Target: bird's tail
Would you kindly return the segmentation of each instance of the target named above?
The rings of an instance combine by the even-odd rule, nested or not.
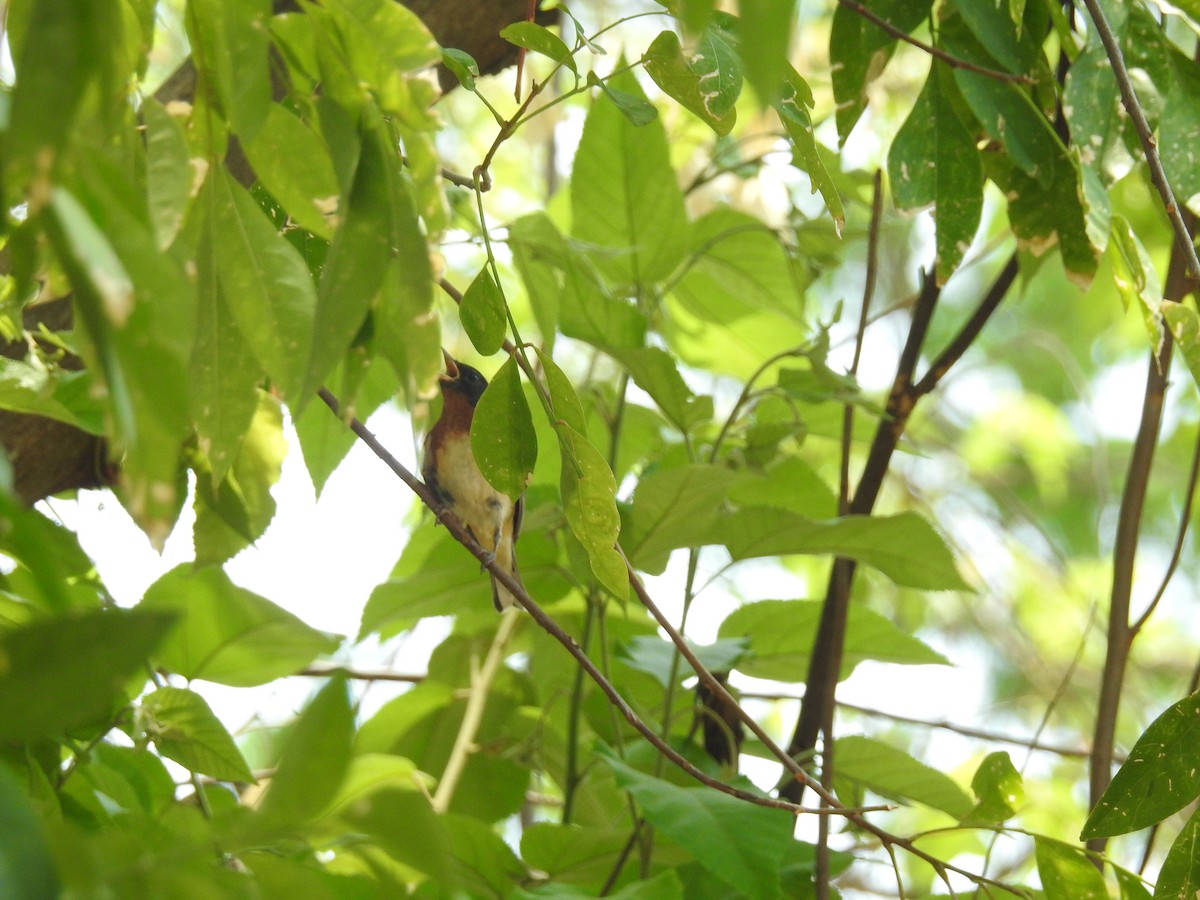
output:
[[[493,600],[496,610],[500,612],[514,606],[521,607],[515,596],[493,576],[492,580]],[[521,581],[515,557],[515,553],[511,553],[508,560],[504,561],[506,569],[519,584]]]

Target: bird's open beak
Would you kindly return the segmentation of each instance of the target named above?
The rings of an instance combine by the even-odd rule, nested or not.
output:
[[[460,372],[456,361],[452,358],[448,352],[443,349],[443,354],[446,366],[446,372],[438,376],[439,381],[444,382],[456,381],[459,378]]]

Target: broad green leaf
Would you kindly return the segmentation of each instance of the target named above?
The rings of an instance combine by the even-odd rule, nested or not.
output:
[[[614,348],[608,351],[625,366],[636,384],[653,398],[664,415],[685,435],[695,427],[710,420],[713,413],[712,398],[707,396],[695,396],[685,382],[679,371],[679,363],[666,351],[658,347]]]
[[[515,356],[510,356],[488,385],[475,410],[471,428],[472,450],[480,470],[492,486],[516,501],[529,484],[537,457],[537,442],[529,406],[521,382],[519,367]]]
[[[295,222],[315,235],[328,239],[334,234],[329,220],[337,210],[339,199],[338,183],[328,149],[304,121],[280,105],[272,104],[262,125],[252,140],[241,142],[257,177]]]
[[[42,822],[24,787],[6,765],[0,765],[0,895],[25,900],[50,900],[61,895],[58,870],[46,838]]]
[[[1038,871],[1047,900],[1108,900],[1109,896],[1103,875],[1083,849],[1039,835],[1035,837],[1036,858]]]
[[[820,617],[822,604],[818,601],[765,600],[747,604],[734,611],[723,621],[718,630],[718,638],[749,637],[749,650],[736,667],[749,676],[789,682],[802,678],[808,667]],[[865,660],[904,664],[948,664],[947,659],[915,637],[901,630],[888,619],[858,604],[852,604],[849,613],[840,678],[848,677],[858,663]]]
[[[746,80],[753,86],[762,107],[779,101],[788,65],[788,53],[795,7],[793,0],[761,0],[738,4],[739,23],[738,36]]]
[[[508,230],[508,244],[513,256],[513,261],[524,285],[533,313],[547,350],[553,350],[553,338],[557,329],[560,298],[563,291],[563,276],[569,251],[564,238],[545,213],[537,212],[522,217],[511,223]]]
[[[1161,307],[1163,317],[1176,343],[1183,355],[1189,370],[1194,378],[1200,384],[1200,318],[1194,309],[1181,303],[1164,300]]]
[[[266,822],[292,829],[320,814],[335,797],[348,771],[354,732],[354,719],[345,678],[338,676],[331,679],[310,702],[288,733],[279,762],[258,809]]]
[[[153,98],[149,97],[142,102],[140,110],[145,127],[147,190],[150,214],[159,249],[164,250],[171,245],[182,226],[193,191],[194,172],[190,164],[188,147],[182,124]]]
[[[93,747],[86,760],[82,760],[77,772],[94,790],[102,792],[117,802],[126,810],[133,811],[140,810],[155,816],[161,815],[173,805],[176,799],[176,784],[160,756],[144,747],[128,747],[102,741]]]
[[[834,752],[837,779],[849,780],[887,799],[902,801],[914,801],[947,813],[956,818],[964,818],[974,806],[969,796],[954,780],[940,771],[922,763],[892,745],[860,735],[852,735],[837,739]]]
[[[755,897],[778,896],[780,863],[792,838],[793,818],[784,811],[754,805],[705,787],[680,787],[637,771],[606,752],[601,755],[615,773],[618,784],[634,797],[647,821],[694,856],[697,862],[722,881]]]
[[[981,763],[972,779],[971,785],[978,801],[966,820],[972,823],[999,824],[1014,816],[1025,801],[1025,792],[1022,776],[1013,765],[1007,752],[990,753]]]
[[[0,489],[0,549],[12,564],[6,570],[5,588],[22,594],[22,601],[29,601],[42,612],[63,613],[97,608],[106,595],[95,574],[94,564],[81,548],[75,534],[36,510],[20,503],[6,491]],[[21,574],[28,574],[28,582],[20,580]]]
[[[283,433],[282,410],[278,399],[262,391],[258,395],[258,407],[232,466],[221,481],[215,484],[199,472],[196,490],[196,522],[193,529],[197,565],[219,564],[229,559],[263,535],[274,516],[276,507],[272,490],[278,482],[288,445]]]
[[[165,686],[157,689],[142,700],[140,707],[140,723],[161,754],[193,772],[224,781],[255,782],[254,777],[231,736],[214,714],[205,699],[191,690]]]
[[[944,66],[935,62],[911,113],[896,135],[888,155],[888,173],[895,203],[900,209],[913,210],[933,204],[935,208],[938,281],[944,283],[957,268],[978,229],[983,207],[983,170],[973,135],[961,121],[948,94],[954,87],[953,79]]]
[[[830,37],[830,52],[832,83],[836,108],[837,128],[841,144],[845,142],[867,104],[866,87],[882,73],[894,50],[897,39],[847,6],[839,5],[834,12]],[[932,0],[882,0],[871,4],[871,13],[906,33],[910,32],[928,18]]]
[[[1200,810],[1192,814],[1173,842],[1160,869],[1154,895],[1155,900],[1195,897],[1200,890]]]
[[[217,229],[211,207],[216,204],[206,204],[205,218],[206,226],[200,235],[195,254],[198,309],[195,340],[190,361],[192,419],[195,424],[198,443],[209,464],[208,482],[222,479],[234,460],[255,413],[258,387],[264,376],[263,366],[243,336],[225,298],[225,289],[221,276],[223,262],[217,257],[215,236]],[[201,200],[211,199],[215,190],[210,183]]]
[[[501,37],[515,46],[536,52],[549,58],[565,67],[578,77],[578,70],[573,55],[562,39],[543,26],[531,21],[519,21],[506,26],[499,32]]]
[[[616,482],[608,463],[586,437],[561,420],[555,424],[562,451],[561,478],[560,482],[563,511],[574,535],[587,551],[592,571],[599,582],[619,599],[628,597],[628,576],[624,559],[615,547],[620,530],[620,518],[615,504]]]
[[[1118,214],[1113,216],[1111,224],[1111,240],[1108,246],[1108,257],[1113,273],[1114,283],[1127,311],[1134,305],[1145,323],[1153,351],[1157,354],[1161,348],[1164,337],[1162,289],[1154,266],[1145,248],[1126,218]]]
[[[1081,840],[1125,834],[1160,822],[1200,796],[1200,770],[1195,766],[1192,749],[1200,738],[1200,692],[1176,702],[1155,719],[1137,741],[1088,818],[1081,833]]]
[[[397,180],[389,169],[399,163],[396,154],[386,148],[380,135],[373,132],[362,135],[361,152],[350,192],[345,201],[341,224],[334,237],[318,288],[311,353],[301,395],[293,404],[302,410],[308,396],[318,387],[351,345],[379,292],[395,251],[391,238],[394,217],[399,211],[390,188]],[[421,265],[418,261],[405,258],[405,264]]]
[[[803,317],[803,290],[796,278],[790,261],[776,234],[758,218],[727,208],[717,208],[692,223],[688,243],[690,264],[673,289],[674,295],[697,316],[712,322],[731,323],[760,310],[797,321]]]
[[[718,524],[727,493],[736,478],[735,472],[723,467],[693,464],[674,468],[662,468],[648,473],[639,481],[628,516],[628,525],[623,546],[635,568],[651,572],[661,572],[670,551],[678,548],[710,544],[721,534]]]
[[[616,655],[630,667],[651,675],[664,687],[669,686],[672,661],[678,652],[673,642],[657,636],[636,636],[618,646]],[[689,640],[688,645],[703,665],[711,671],[727,671],[735,666],[745,652],[746,642],[744,638],[720,639],[710,644],[698,645]],[[686,661],[680,659],[675,666],[675,677],[677,682],[694,676],[694,672]]]
[[[36,153],[49,151],[51,160],[65,143],[86,90],[104,73],[110,45],[121,41],[121,23],[114,6],[103,0],[37,0],[26,3],[25,28],[14,40],[11,47],[16,75],[11,101],[11,117],[7,129],[8,152],[32,166]],[[107,98],[116,85],[104,83],[101,92]]]
[[[548,874],[554,881],[575,884],[602,883],[612,870],[613,863],[629,838],[627,834],[615,829],[586,827],[545,822],[536,822],[523,830],[521,837],[521,856],[531,866]]]
[[[812,184],[812,193],[820,192],[834,221],[836,231],[840,236],[845,220],[845,211],[836,185],[817,144],[809,110],[815,105],[811,89],[794,69],[788,66],[785,72],[785,81],[780,97],[772,104],[793,145],[792,164],[807,174]],[[834,16],[844,10],[840,6]]]
[[[342,61],[353,67],[353,76],[359,85],[368,87],[382,109],[396,117],[403,126],[420,129],[436,128],[437,120],[430,115],[428,109],[435,97],[435,88],[411,74],[440,61],[440,48],[415,12],[399,4],[385,0],[332,0],[325,5],[341,41],[330,41],[324,45]]]
[[[547,352],[538,349],[537,352],[551,400],[552,408],[556,419],[562,421],[581,434],[586,431],[586,426],[583,409],[573,386],[561,369]]]
[[[319,655],[332,653],[338,646],[337,637],[315,630],[269,600],[233,584],[223,570],[213,567],[195,568],[185,563],[164,575],[148,589],[139,609],[167,612],[177,617],[179,623],[155,654],[159,666],[190,679],[201,679],[234,686],[252,686],[297,672]]]
[[[735,104],[742,87],[741,62],[732,45],[731,37],[717,28],[710,28],[704,34],[693,51],[685,53],[675,32],[666,30],[658,35],[647,50],[644,62],[647,73],[662,90],[711,127],[719,135],[728,134],[736,121]]]
[[[484,357],[494,355],[503,344],[507,330],[507,322],[504,297],[492,274],[490,267],[485,263],[463,295],[458,311],[464,329],[476,350]]]
[[[558,311],[560,328],[563,334],[610,351],[614,348],[634,348],[643,346],[647,329],[646,317],[630,302],[610,296],[599,282],[584,260],[577,257],[569,257],[566,264],[566,279]]]
[[[48,369],[35,358],[28,362],[2,357],[0,361],[0,409],[36,415],[66,423],[94,434],[103,434],[102,409],[96,400],[87,398],[87,387],[91,380],[87,373]]]
[[[837,499],[832,489],[811,465],[798,457],[785,456],[776,463],[762,470],[741,472],[725,494],[737,506],[775,506],[815,518],[833,518],[837,512]],[[793,433],[789,423],[783,433],[789,435]]]
[[[1045,189],[1056,178],[1056,169],[1066,158],[1066,152],[1052,125],[1026,92],[1010,82],[1003,82],[972,72],[955,69],[954,77],[964,99],[991,137],[1003,144],[1009,157],[1021,171]]]
[[[29,742],[42,737],[60,738],[65,732],[86,726],[104,725],[125,697],[125,683],[145,667],[148,658],[176,620],[172,614],[154,611],[110,609],[42,620],[0,635],[0,741]]]
[[[975,3],[970,0],[952,0],[952,5],[970,31],[991,57],[1007,71],[1021,74],[1030,72],[1036,64],[1040,50],[1040,30],[1035,34],[1029,29],[1021,28],[1021,20],[1013,21],[1011,10],[1002,4]]]
[[[368,835],[386,851],[390,864],[393,860],[424,874],[437,883],[453,885],[457,883],[456,864],[444,820],[432,811],[428,795],[417,790],[415,784],[412,790],[386,789],[375,793],[355,804],[341,816],[352,831]]]
[[[345,779],[331,803],[326,814],[334,814],[349,808],[362,799],[380,790],[389,788],[410,789],[424,783],[426,787],[432,787],[432,778],[422,774],[411,760],[383,753],[358,752],[351,760]]]
[[[252,140],[265,120],[272,102],[270,74],[268,69],[270,48],[268,23],[271,13],[270,0],[195,0],[188,5],[187,21],[191,49],[199,67],[216,89],[226,119],[242,140]]]
[[[670,163],[666,133],[660,122],[652,121],[639,127],[630,123],[608,96],[597,97],[585,123],[571,178],[572,237],[592,246],[596,266],[608,279],[634,291],[643,290],[670,274],[683,258],[686,224],[683,196]],[[635,77],[628,73],[612,79],[612,87],[644,99]]]
[[[478,65],[474,57],[462,50],[450,48],[442,48],[442,64],[453,73],[458,80],[460,85],[470,91],[475,91],[475,79],[480,76]]]
[[[525,867],[491,824],[472,817],[452,813],[445,818],[444,822],[455,864],[456,880],[470,896],[502,896],[524,880],[527,874]]]
[[[1196,166],[1195,148],[1200,137],[1200,75],[1195,62],[1183,58],[1176,52],[1171,52],[1169,58],[1174,64],[1174,79],[1162,116],[1157,143],[1166,175],[1179,203],[1188,205],[1200,192],[1200,167]]]
[[[724,542],[734,559],[741,559],[794,554],[830,554],[846,557],[876,568],[900,585],[931,590],[969,590],[957,570],[953,557],[944,540],[925,519],[913,512],[891,516],[851,516],[820,522],[775,508],[747,508],[729,514],[723,523]]]
[[[1072,140],[1076,145],[1089,148],[1082,158],[1083,164],[1100,174],[1105,185],[1109,186],[1129,172],[1135,161],[1125,137],[1130,121],[1122,108],[1119,91],[1105,47],[1095,32],[1089,28],[1088,43],[1072,64],[1067,74],[1063,95],[1063,113],[1070,129]],[[1108,4],[1106,15],[1113,30],[1119,35],[1123,32],[1128,8],[1123,4]],[[1164,159],[1169,150],[1163,146]]]
[[[243,337],[284,397],[294,403],[301,390],[312,336],[317,295],[307,265],[294,248],[278,232],[250,195],[228,176],[214,178],[213,240],[225,302]]]

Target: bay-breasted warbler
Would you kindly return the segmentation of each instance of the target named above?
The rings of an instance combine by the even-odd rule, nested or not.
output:
[[[425,437],[422,475],[426,483],[448,509],[459,518],[475,540],[494,557],[499,566],[519,581],[515,549],[523,512],[523,497],[515,501],[491,486],[479,469],[472,450],[470,434],[475,408],[487,385],[487,379],[475,368],[457,361],[444,351],[447,372],[438,376],[443,402],[441,415]],[[499,612],[518,603],[514,596],[492,576],[493,603]]]

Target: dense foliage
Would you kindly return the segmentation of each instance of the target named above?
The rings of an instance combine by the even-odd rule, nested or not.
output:
[[[805,4],[774,0],[579,3],[546,28],[529,17],[502,29],[522,66],[485,76],[467,47],[441,47],[416,12],[390,0],[11,0],[4,32],[13,65],[0,102],[2,237],[0,400],[0,436],[13,458],[0,499],[0,889],[2,897],[752,897],[907,896],[1186,897],[1200,890],[1195,732],[1200,716],[1190,520],[1200,347],[1188,200],[1200,194],[1200,7],[1196,3],[910,0]],[[299,454],[319,494],[378,409],[403,410],[419,436],[436,416],[443,346],[491,376],[471,433],[478,463],[497,490],[526,499],[518,554],[527,610],[494,613],[480,549],[452,517],[435,529],[429,494],[384,446],[374,448],[413,489],[409,541],[364,606],[357,635],[332,635],[234,581],[223,567],[268,531],[285,456]],[[93,471],[157,547],[192,505],[195,560],[163,574],[135,604],[118,605],[75,535],[29,499],[11,437],[38,416],[102,443]],[[362,703],[363,688],[397,674],[363,670],[359,650],[402,639],[443,616],[427,668],[380,705]],[[315,685],[298,717],[268,708],[246,729],[206,698],[207,683],[249,689],[292,675]]]

